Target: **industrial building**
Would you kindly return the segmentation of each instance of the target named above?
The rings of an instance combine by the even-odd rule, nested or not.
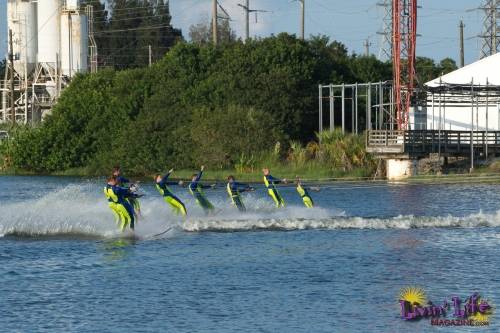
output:
[[[24,123],[39,121],[48,114],[62,91],[68,84],[75,74],[88,72],[89,68],[95,68],[97,55],[95,44],[92,37],[92,7],[81,8],[79,0],[7,0],[8,47],[9,53],[6,74],[0,83],[0,90],[2,94],[2,104],[0,108],[0,122],[9,122],[14,121]]]

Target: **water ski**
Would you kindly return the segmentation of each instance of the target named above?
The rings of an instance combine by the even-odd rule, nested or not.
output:
[[[170,227],[168,228],[164,231],[160,233],[145,237],[148,239],[155,238],[163,235],[167,233],[173,229],[173,227]]]

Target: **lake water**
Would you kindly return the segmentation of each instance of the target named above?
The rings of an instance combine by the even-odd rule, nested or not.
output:
[[[455,332],[500,332],[500,319],[494,307],[487,327],[433,327],[429,318],[407,322],[401,318],[400,291],[407,286],[420,286],[429,300],[438,305],[457,296],[464,300],[475,292],[494,306],[500,303],[500,185],[422,185],[377,183],[364,185],[349,183],[331,184],[311,193],[318,207],[312,210],[303,207],[294,188],[282,188],[288,207],[276,211],[262,187],[243,196],[249,212],[241,216],[229,203],[223,186],[207,192],[207,196],[221,211],[214,217],[205,217],[184,188],[172,187],[185,202],[190,213],[186,221],[172,216],[170,209],[150,184],[141,185],[146,195],[142,200],[143,217],[136,229],[139,240],[122,239],[102,193],[103,180],[49,177],[0,177],[0,332],[23,332],[419,332],[424,331]],[[172,226],[171,231],[159,238],[149,237]],[[452,306],[444,319],[454,319]]]

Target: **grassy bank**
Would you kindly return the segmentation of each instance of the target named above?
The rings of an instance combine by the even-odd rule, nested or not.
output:
[[[273,174],[282,178],[293,179],[298,176],[304,179],[317,179],[350,177],[348,178],[370,177],[375,173],[376,163],[370,155],[365,152],[364,145],[364,135],[343,134],[339,131],[321,133],[316,141],[311,141],[306,146],[297,141],[281,142],[277,141],[272,145],[262,145],[265,149],[251,153],[240,153],[229,154],[224,151],[211,151],[209,147],[199,153],[203,155],[213,155],[225,162],[218,165],[192,162],[187,167],[166,159],[164,163],[153,165],[143,164],[140,168],[134,167],[128,162],[124,162],[119,159],[112,160],[105,164],[88,163],[84,166],[76,167],[68,167],[62,170],[49,170],[45,168],[25,167],[16,166],[15,154],[28,154],[16,145],[19,141],[13,140],[0,146],[0,156],[3,160],[2,174],[39,174],[66,176],[104,176],[109,175],[113,165],[120,165],[126,174],[131,177],[150,177],[157,173],[162,173],[171,168],[180,168],[175,172],[174,177],[180,179],[188,179],[203,164],[207,166],[204,180],[220,181],[226,179],[228,175],[233,175],[243,181],[260,181],[262,177],[262,168],[266,167],[271,169]],[[44,154],[29,155],[30,159],[39,159],[43,160],[49,158]],[[31,130],[24,130],[22,135],[30,135]],[[131,155],[128,159],[134,161],[133,165],[139,164]],[[250,140],[244,147],[253,145]],[[44,161],[39,164],[50,163],[50,161]]]
[[[333,171],[327,168],[320,168],[308,167],[298,168],[282,165],[284,166],[276,166],[271,168],[271,173],[277,177],[293,180],[297,176],[308,180],[337,178],[341,179],[364,178],[371,177],[371,171],[360,168],[348,172],[340,171]],[[224,170],[206,170],[203,177],[204,181],[225,181],[229,175],[235,176],[238,180],[248,182],[260,182],[262,179],[262,173],[260,169],[256,169],[252,171],[240,172],[234,169],[226,169]],[[39,175],[62,176],[91,177],[106,176],[106,173],[95,173],[83,168],[78,168],[66,170],[61,172],[43,173],[42,174],[23,170],[15,170],[10,168],[5,170],[0,171],[0,175],[8,175],[31,176]],[[193,173],[198,171],[194,169],[192,170],[185,169],[174,171],[172,178],[182,180],[190,179]],[[141,175],[128,174],[126,175],[139,179],[150,179],[157,173],[151,173],[146,175]]]

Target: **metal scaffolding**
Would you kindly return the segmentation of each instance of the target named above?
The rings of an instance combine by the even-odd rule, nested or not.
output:
[[[383,82],[377,82],[334,85],[335,84],[323,85],[319,85],[319,132],[324,131],[324,124],[327,123],[330,131],[341,128],[343,133],[349,131],[356,134],[365,130],[378,129],[393,129],[396,124],[394,116],[394,99],[392,83],[387,81]]]
[[[457,84],[444,82],[440,80],[439,85],[434,87],[427,87],[427,91],[426,108],[431,120],[431,130],[446,130],[447,114],[447,106],[450,107],[464,109],[469,109],[471,113],[470,124],[470,131],[483,131],[487,132],[492,129],[489,120],[490,113],[493,109],[497,109],[500,104],[500,86],[490,84],[487,79],[485,84],[475,84],[473,78],[469,84]],[[479,112],[480,108],[485,114],[485,126],[480,126],[480,116]],[[500,114],[496,128],[500,130]]]

